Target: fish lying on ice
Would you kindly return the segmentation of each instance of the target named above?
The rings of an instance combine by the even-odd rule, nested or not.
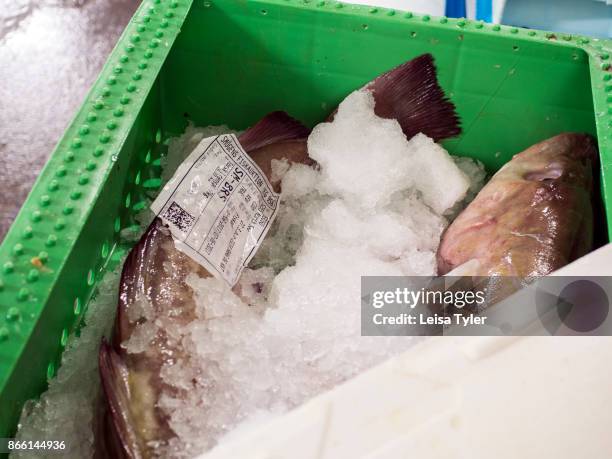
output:
[[[155,406],[164,384],[159,372],[165,359],[188,360],[188,356],[182,355],[180,343],[172,333],[172,326],[187,323],[195,319],[195,306],[191,288],[184,283],[188,273],[196,273],[201,277],[210,277],[208,271],[184,253],[176,249],[171,235],[159,219],[155,219],[126,259],[121,277],[118,308],[112,344],[102,343],[99,356],[99,362],[103,395],[96,433],[96,456],[101,457],[153,457],[156,445],[162,444],[174,436],[162,412]],[[307,162],[307,155],[301,140],[307,137],[310,130],[283,112],[272,112],[240,136],[241,144],[263,170],[270,170],[270,159],[284,157],[291,161]],[[142,353],[129,353],[121,346],[142,322],[152,318],[147,309],[154,315],[157,310],[173,310],[173,323],[165,324]]]
[[[194,318],[195,305],[192,291],[185,279],[191,272],[203,277],[211,276],[206,269],[175,248],[173,240],[168,230],[156,218],[126,259],[122,275],[117,316],[112,343],[102,343],[99,355],[99,362],[102,387],[100,410],[96,428],[96,457],[141,458],[156,457],[158,450],[176,436],[157,402],[162,389],[173,391],[178,390],[165,386],[160,371],[163,362],[172,361],[189,362],[189,356],[182,352],[180,338],[173,333],[177,326],[191,322]],[[374,94],[376,115],[397,119],[408,138],[421,131],[437,141],[460,133],[459,121],[452,103],[446,99],[438,83],[432,56],[426,54],[403,64],[372,81],[365,88]],[[282,112],[274,112],[246,131],[239,138],[240,143],[268,178],[272,178],[272,160],[285,159],[292,163],[313,164],[307,153],[308,128]],[[156,311],[164,310],[167,320],[141,353],[129,353],[121,345],[132,336],[140,324],[156,318]],[[277,190],[280,183],[271,183]]]
[[[496,173],[468,206],[452,223],[443,235],[438,252],[438,267],[440,276],[468,262],[475,263],[471,274],[477,276],[513,276],[523,280],[546,275],[589,252],[593,244],[593,168],[598,156],[595,140],[589,135],[565,133],[539,143],[516,155]]]

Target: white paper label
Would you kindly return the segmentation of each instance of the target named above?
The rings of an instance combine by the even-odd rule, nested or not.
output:
[[[235,135],[228,134],[203,139],[189,156],[180,166],[150,207],[169,228],[177,248],[205,267],[214,276],[225,280],[231,287],[235,284],[244,268],[256,252],[276,215],[280,196],[274,192],[266,176],[242,148]]]

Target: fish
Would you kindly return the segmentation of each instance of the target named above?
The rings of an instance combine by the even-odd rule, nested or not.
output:
[[[98,358],[101,387],[95,429],[95,458],[145,458],[158,457],[159,448],[167,447],[176,436],[157,402],[163,390],[181,396],[180,391],[165,384],[160,373],[163,362],[188,364],[189,358],[181,348],[180,337],[172,333],[177,325],[183,325],[196,319],[194,293],[186,282],[187,276],[194,273],[203,278],[212,276],[207,270],[175,247],[169,231],[159,219],[155,219],[129,254],[124,264],[121,278],[117,313],[112,340],[101,342]],[[374,94],[376,113],[381,117],[397,119],[408,139],[420,131],[436,140],[454,137],[461,132],[460,121],[453,104],[445,95],[438,82],[433,56],[426,54],[406,62],[374,79],[363,88]],[[317,167],[308,155],[307,140],[310,129],[285,112],[277,111],[269,114],[239,136],[238,140],[269,180],[273,180],[272,163],[275,159]],[[141,353],[128,353],[122,344],[136,334],[143,323],[154,319],[159,311],[165,311],[167,320]],[[280,191],[280,181],[270,183],[276,191]]]
[[[207,270],[184,253],[176,249],[171,235],[160,219],[156,218],[127,257],[122,271],[117,312],[111,343],[102,342],[98,358],[102,390],[95,430],[95,457],[130,458],[155,457],[154,450],[174,436],[163,413],[155,404],[162,390],[172,391],[171,387],[164,384],[160,372],[164,360],[188,360],[188,356],[182,355],[180,341],[170,334],[171,325],[157,334],[142,353],[134,354],[128,352],[120,345],[131,337],[139,326],[161,310],[173,310],[175,325],[188,323],[195,319],[195,305],[192,292],[185,280],[188,274],[194,273],[203,278],[212,276]],[[307,154],[302,142],[311,130],[284,112],[276,111],[267,115],[238,138],[241,144],[259,166],[271,176],[271,159],[283,157],[290,161],[307,162]],[[151,307],[150,315],[145,311],[136,311],[144,302]],[[173,269],[165,269],[165,264]]]
[[[508,276],[524,281],[547,275],[589,252],[593,247],[594,206],[593,187],[594,175],[598,161],[598,151],[595,139],[589,135],[577,133],[563,133],[540,142],[517,154],[496,173],[444,232],[437,254],[438,271],[441,276],[469,264],[471,275],[487,277]],[[504,296],[517,289],[513,288],[505,291]]]

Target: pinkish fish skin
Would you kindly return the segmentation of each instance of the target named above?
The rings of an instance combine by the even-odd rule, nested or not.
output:
[[[444,233],[438,252],[438,268],[440,276],[471,260],[477,260],[480,264],[476,276],[514,276],[525,278],[547,275],[590,251],[593,243],[593,168],[598,156],[596,144],[592,137],[584,134],[565,133],[539,143],[518,154],[498,171],[472,202],[454,221]]]

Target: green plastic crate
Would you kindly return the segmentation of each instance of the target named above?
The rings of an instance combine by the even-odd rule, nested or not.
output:
[[[160,186],[159,160],[165,139],[182,133],[189,118],[198,125],[225,124],[241,130],[271,110],[284,109],[311,125],[323,119],[344,96],[383,71],[427,51],[435,55],[441,83],[455,103],[463,121],[464,134],[445,145],[453,153],[480,158],[492,172],[519,151],[540,140],[564,131],[582,131],[598,135],[602,165],[602,192],[607,210],[608,232],[612,226],[612,42],[453,19],[448,19],[326,1],[292,0],[148,0],[138,9],[82,106],[56,148],[0,248],[0,438],[13,435],[23,402],[40,394],[56,370],[66,339],[78,324],[96,282],[115,253],[119,230],[132,224],[134,214],[144,206],[143,194]]]

